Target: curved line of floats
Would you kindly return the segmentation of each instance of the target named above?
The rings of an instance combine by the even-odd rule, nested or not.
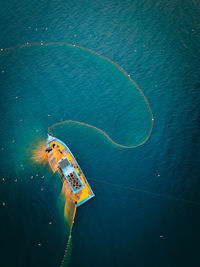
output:
[[[38,45],[42,46],[59,45],[63,45],[76,48],[87,51],[100,57],[104,59],[109,62],[117,68],[122,72],[124,73],[124,74],[137,89],[142,96],[146,103],[149,111],[150,112],[151,120],[152,121],[150,130],[146,138],[140,143],[136,145],[132,145],[128,146],[129,145],[123,145],[116,142],[104,131],[101,129],[89,124],[82,122],[70,120],[62,121],[64,122],[59,122],[54,124],[48,128],[48,134],[52,134],[51,130],[55,127],[60,125],[69,123],[74,124],[78,124],[86,127],[91,128],[101,133],[111,142],[115,145],[121,148],[135,148],[140,146],[147,142],[151,135],[154,123],[154,119],[152,111],[148,101],[143,92],[141,89],[125,70],[120,66],[116,63],[110,59],[98,53],[91,49],[77,45],[73,45],[65,42],[52,42],[46,43],[40,42],[42,43],[36,42],[32,42],[34,43],[27,43],[23,45],[18,45],[13,47],[2,49],[0,49],[0,52],[3,52],[25,47],[30,46]]]
[[[68,124],[68,123],[81,125],[95,130],[99,132],[105,136],[110,142],[118,147],[123,148],[135,148],[140,146],[147,142],[151,135],[154,123],[154,119],[152,111],[148,101],[143,92],[141,89],[125,70],[120,66],[116,63],[110,59],[96,52],[91,49],[77,45],[67,44],[69,43],[63,42],[57,42],[43,43],[35,42],[33,43],[27,43],[23,45],[18,45],[13,47],[2,49],[0,49],[0,52],[3,52],[25,47],[29,46],[40,45],[48,46],[53,45],[65,45],[71,47],[77,48],[88,51],[104,59],[109,62],[117,68],[122,72],[124,73],[124,74],[137,89],[144,99],[146,103],[151,116],[152,121],[150,130],[146,138],[140,143],[138,145],[130,146],[123,145],[116,142],[104,131],[101,129],[89,124],[82,122],[72,120],[68,120],[61,122],[56,123],[49,127],[48,128],[48,133],[52,135],[54,134],[50,131],[55,127],[64,124]],[[76,209],[75,209],[71,226],[70,227],[70,233],[65,252],[63,259],[61,263],[61,266],[63,266],[65,255],[67,254],[69,246],[71,239],[72,232]]]

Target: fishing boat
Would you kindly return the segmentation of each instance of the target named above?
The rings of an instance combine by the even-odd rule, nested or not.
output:
[[[48,134],[46,145],[46,151],[48,154],[48,158],[49,164],[53,172],[58,172],[66,188],[69,195],[76,205],[79,206],[83,204],[94,196],[94,194],[86,179],[86,178],[72,153],[65,143],[55,137]]]

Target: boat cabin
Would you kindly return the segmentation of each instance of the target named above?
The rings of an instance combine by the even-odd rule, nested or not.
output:
[[[65,157],[58,161],[58,162],[60,169],[62,172],[64,176],[71,188],[74,194],[75,192],[75,195],[78,191],[85,187],[78,174],[75,169],[71,164],[66,157]]]

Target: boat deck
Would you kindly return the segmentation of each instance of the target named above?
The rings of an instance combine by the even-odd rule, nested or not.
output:
[[[52,149],[48,154],[49,163],[53,172],[59,171],[62,177],[65,184],[65,185],[69,187],[69,183],[68,182],[63,174],[63,173],[59,166],[59,160],[66,158],[74,169],[77,175],[80,179],[83,185],[83,187],[76,193],[74,193],[72,187],[71,189],[71,193],[74,200],[77,204],[77,206],[79,206],[94,196],[94,195],[83,173],[75,159],[72,154],[70,150],[67,149],[67,147],[64,143],[59,140],[55,138],[55,139],[50,142],[49,145]]]

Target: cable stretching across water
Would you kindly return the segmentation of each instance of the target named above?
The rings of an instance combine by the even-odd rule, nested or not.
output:
[[[34,46],[43,46],[60,45],[64,45],[70,47],[79,48],[79,49],[87,51],[109,62],[124,74],[136,88],[144,99],[150,113],[151,119],[151,127],[147,136],[142,142],[136,145],[126,145],[120,144],[114,141],[106,132],[101,129],[100,129],[95,126],[82,122],[70,120],[62,121],[64,122],[59,122],[54,124],[48,128],[48,133],[52,135],[54,134],[50,131],[54,129],[53,128],[62,124],[70,124],[68,123],[74,124],[78,124],[87,127],[91,128],[101,133],[111,142],[116,146],[123,148],[135,148],[140,146],[147,142],[151,135],[154,123],[154,119],[152,111],[148,101],[143,92],[141,89],[125,70],[115,62],[108,58],[98,53],[91,49],[77,45],[73,45],[65,42],[54,42],[44,43],[35,42],[33,43],[29,43],[8,48],[2,49],[0,49],[0,52],[3,52],[25,47]]]
[[[110,185],[124,189],[125,189],[141,193],[143,193],[158,197],[165,199],[173,200],[189,204],[196,205],[200,207],[200,202],[198,202],[190,200],[178,198],[172,196],[166,195],[161,194],[145,190],[139,189],[134,187],[123,185],[118,184],[105,181],[95,179],[91,178],[86,178],[89,180],[97,182],[104,184]]]

